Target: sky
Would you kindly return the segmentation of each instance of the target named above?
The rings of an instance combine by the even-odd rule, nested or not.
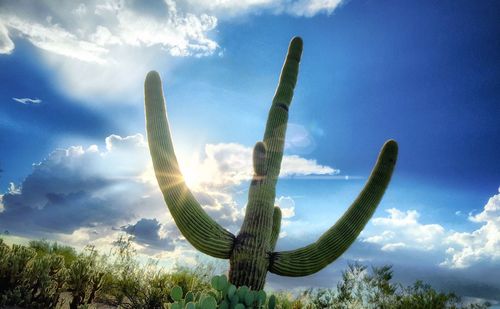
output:
[[[188,244],[178,231],[164,203],[155,178],[146,141],[142,84],[148,71],[157,70],[162,78],[176,153],[188,185],[208,214],[235,234],[242,222],[252,171],[251,154],[254,143],[262,139],[266,118],[290,38],[297,35],[303,37],[304,46],[298,82],[290,112],[285,153],[276,199],[284,214],[277,250],[295,249],[314,241],[338,219],[362,189],[384,141],[395,138],[399,145],[399,158],[393,178],[380,205],[359,238],[340,259],[314,275],[301,278],[288,278],[268,275],[268,288],[334,287],[347,263],[357,261],[376,266],[392,264],[398,281],[409,284],[420,278],[443,290],[453,290],[462,295],[500,301],[500,163],[500,42],[499,3],[495,1],[459,1],[279,0],[208,1],[200,0],[0,1],[0,230],[19,237],[52,239],[81,248],[90,243],[106,249],[121,235],[135,236],[134,245],[142,255],[160,259],[166,265],[211,261]]]

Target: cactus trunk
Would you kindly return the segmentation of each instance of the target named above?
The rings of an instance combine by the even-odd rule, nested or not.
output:
[[[288,109],[293,96],[293,90],[297,80],[298,70],[302,48],[302,40],[296,37],[291,41],[287,56],[281,72],[279,83],[270,109],[263,142],[259,142],[255,145],[253,158],[254,176],[250,185],[248,200],[244,221],[240,231],[236,238],[230,262],[229,280],[236,285],[245,285],[255,290],[263,289],[269,265],[269,253],[273,251],[277,238],[273,233],[273,223],[275,195],[275,188],[280,171],[283,154],[285,137],[288,119]]]
[[[373,170],[364,189],[343,216],[315,242],[302,248],[290,251],[274,252],[280,231],[281,213],[279,207],[275,207],[275,188],[279,177],[288,118],[288,113],[297,79],[302,50],[302,40],[297,37],[291,41],[281,73],[278,86],[270,108],[263,140],[255,145],[253,156],[254,175],[250,185],[245,216],[241,229],[236,237],[227,231],[206,214],[189,190],[179,170],[170,135],[159,73],[151,72],[147,75],[145,85],[145,98],[146,124],[150,151],[157,179],[169,210],[181,232],[192,245],[203,253],[219,258],[230,259],[229,280],[237,286],[247,286],[255,290],[260,290],[264,287],[267,271],[284,276],[305,276],[317,272],[335,260],[353,243],[376,209],[389,183],[396,162],[398,150],[397,143],[391,140],[385,143]]]
[[[275,198],[274,185],[266,176],[267,170],[261,166],[266,166],[266,156],[256,154],[263,143],[258,143],[254,149],[254,169],[255,173],[250,186],[244,222],[239,233],[236,237],[230,261],[229,281],[238,286],[246,285],[252,289],[257,290],[263,289],[269,264],[268,253],[272,251],[271,245],[272,239],[273,222],[274,202]],[[255,162],[260,160],[265,162]]]
[[[247,206],[245,222],[236,238],[232,254],[230,258],[230,263],[229,280],[237,286],[241,286],[245,285],[255,290],[259,290],[263,289],[269,264],[268,254],[270,251],[270,244],[272,224],[272,220],[273,204],[263,200],[259,203],[251,206]]]

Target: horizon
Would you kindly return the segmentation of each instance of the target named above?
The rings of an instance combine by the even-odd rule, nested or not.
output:
[[[149,2],[109,0],[61,4],[24,1],[0,3],[0,144],[0,232],[8,231],[12,237],[53,240],[82,249],[88,243],[106,251],[120,235],[133,236],[136,248],[143,258],[153,257],[168,267],[179,261],[192,266],[197,260],[216,261],[198,252],[181,236],[165,204],[154,175],[146,139],[144,113],[144,80],[148,71],[155,70],[161,75],[175,151],[186,182],[209,215],[234,234],[240,229],[252,172],[252,146],[260,140],[289,42],[294,35],[303,38],[304,46],[298,80],[292,102],[281,175],[277,186],[276,204],[282,208],[283,220],[276,251],[295,249],[314,241],[341,216],[362,188],[385,141],[393,138],[399,145],[399,156],[393,177],[377,210],[354,244],[335,262],[314,275],[295,279],[268,274],[268,286],[286,289],[335,286],[347,262],[360,261],[376,266],[392,264],[398,281],[408,285],[419,278],[439,289],[456,291],[459,295],[500,302],[500,201],[500,125],[500,86],[499,4],[491,0],[474,3],[467,1],[424,2],[315,0],[218,2],[213,4],[199,0]]]

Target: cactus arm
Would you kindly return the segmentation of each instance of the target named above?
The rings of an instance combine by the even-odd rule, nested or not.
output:
[[[254,178],[261,178],[267,174],[267,150],[266,145],[262,142],[257,142],[253,150],[253,158]]]
[[[275,185],[279,175],[283,153],[285,137],[288,118],[288,111],[294,92],[294,88],[296,84],[303,43],[301,37],[294,37],[290,43],[288,51],[280,76],[278,86],[275,93],[269,113],[264,136],[264,142],[267,147],[267,155],[268,159],[267,176]]]
[[[219,258],[230,258],[235,236],[223,228],[210,217],[205,212],[187,187],[180,171],[173,147],[166,112],[160,76],[157,72],[152,71],[147,74],[145,82],[145,101],[147,136],[151,155],[157,180],[171,214],[183,235],[195,248],[208,255]]]
[[[277,206],[274,207],[273,218],[273,222],[271,234],[270,247],[272,252],[275,248],[276,244],[279,237],[281,223],[282,215],[280,208]]]
[[[382,197],[389,182],[396,162],[398,150],[397,144],[393,139],[384,144],[376,164],[364,188],[354,202],[339,220],[314,243],[302,248],[296,250],[272,253],[271,256],[269,271],[279,275],[296,277],[310,275],[320,270],[338,258],[355,240],[373,214]]]

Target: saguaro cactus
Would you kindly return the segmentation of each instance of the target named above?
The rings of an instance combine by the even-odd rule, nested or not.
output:
[[[373,214],[389,183],[396,161],[398,149],[396,141],[390,140],[384,144],[374,168],[363,190],[341,218],[315,242],[305,247],[290,251],[274,252],[280,229],[281,213],[280,208],[274,206],[276,185],[280,171],[289,109],[297,78],[302,49],[302,38],[296,37],[291,41],[281,74],[278,86],[270,110],[263,140],[255,145],[253,156],[254,175],[250,185],[245,217],[240,231],[237,236],[224,229],[205,213],[188,188],[180,171],[174,151],[167,119],[160,77],[158,73],[153,71],[147,74],[145,85],[145,98],[146,122],[149,146],[157,179],[167,205],[178,227],[187,240],[200,251],[211,256],[230,260],[229,280],[237,286],[245,285],[253,289],[259,290],[263,288],[268,271],[282,276],[305,276],[317,272],[339,257],[355,240]]]

